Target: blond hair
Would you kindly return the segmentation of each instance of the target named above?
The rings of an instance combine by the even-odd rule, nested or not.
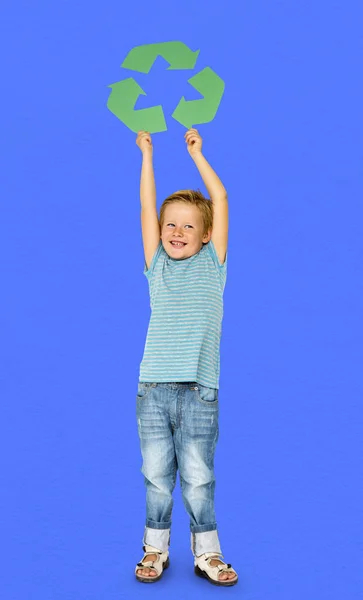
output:
[[[165,215],[165,210],[168,205],[178,202],[196,206],[199,210],[203,221],[203,236],[205,236],[213,226],[213,205],[211,201],[203,196],[200,190],[180,190],[167,197],[163,202],[160,208],[160,216],[159,220],[160,228],[163,227]]]

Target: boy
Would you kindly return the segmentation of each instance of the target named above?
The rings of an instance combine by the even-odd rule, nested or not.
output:
[[[143,155],[140,188],[142,234],[145,258],[144,273],[148,279],[152,312],[139,377],[136,411],[146,489],[146,523],[143,541],[144,558],[135,567],[136,578],[142,582],[154,582],[160,579],[164,569],[168,567],[173,489],[179,469],[183,501],[190,517],[191,547],[194,557],[195,573],[216,585],[229,586],[236,584],[239,578],[231,565],[223,562],[214,511],[214,454],[219,432],[218,425],[219,349],[223,311],[223,294],[226,278],[228,223],[227,191],[202,154],[202,139],[196,129],[189,129],[185,135],[187,148],[201,175],[211,199],[204,198],[200,192],[185,190],[172,194],[162,203],[159,222],[157,213],[151,137],[148,132],[139,131],[136,142]]]

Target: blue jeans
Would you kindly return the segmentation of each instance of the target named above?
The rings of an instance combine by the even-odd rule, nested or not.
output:
[[[214,453],[219,434],[218,419],[219,408],[218,399],[218,389],[210,388],[195,382],[157,383],[139,382],[136,405],[137,423],[143,461],[141,470],[143,474],[146,487],[146,523],[143,544],[153,546],[164,552],[169,549],[170,541],[171,518],[173,503],[172,493],[175,486],[178,468],[183,501],[190,518],[191,548],[193,555],[198,556],[206,552],[215,552],[221,554],[214,508],[215,479],[214,474]]]

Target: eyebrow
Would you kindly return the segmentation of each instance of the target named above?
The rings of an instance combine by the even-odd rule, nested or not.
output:
[[[170,219],[165,221],[167,222],[165,223],[175,223],[176,220],[174,219]],[[193,222],[191,221],[188,221],[184,222],[184,224],[193,224]]]

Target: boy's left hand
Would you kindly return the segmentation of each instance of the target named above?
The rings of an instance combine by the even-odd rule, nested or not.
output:
[[[190,155],[193,156],[194,154],[201,153],[202,147],[202,139],[200,135],[196,129],[192,128],[185,133],[185,142],[186,140],[188,150]]]

